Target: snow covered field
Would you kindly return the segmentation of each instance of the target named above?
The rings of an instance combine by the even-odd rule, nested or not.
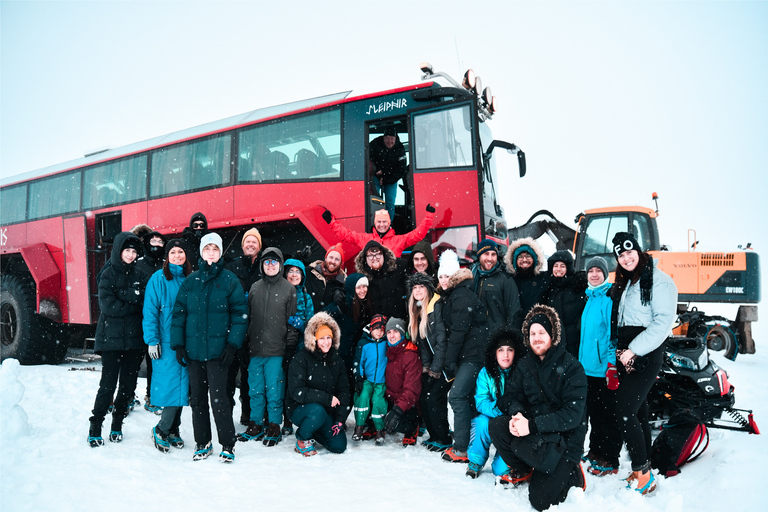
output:
[[[181,432],[188,446],[165,455],[154,449],[149,434],[158,417],[142,409],[132,412],[124,423],[124,442],[93,449],[86,444],[89,415],[100,377],[99,371],[79,371],[99,364],[69,363],[58,366],[19,366],[14,359],[5,361],[0,370],[0,509],[4,512],[31,511],[170,511],[191,507],[195,510],[386,510],[407,509],[452,511],[469,510],[530,510],[526,488],[507,491],[495,486],[490,472],[473,481],[464,476],[465,465],[447,463],[421,446],[402,449],[399,439],[389,439],[384,446],[350,442],[348,452],[335,456],[321,449],[318,456],[306,459],[293,452],[293,435],[272,449],[253,442],[236,446],[236,463],[226,466],[213,457],[201,462],[191,462],[193,439],[189,407],[184,409]],[[768,444],[768,436],[713,430],[708,451],[676,477],[660,481],[659,493],[650,499],[625,491],[618,477],[599,478],[588,475],[587,492],[573,490],[558,511],[661,510],[670,512],[696,510],[765,510],[768,500],[768,488],[763,481]],[[737,406],[754,409],[757,422],[768,434],[768,398],[764,392],[768,362],[768,350],[758,343],[758,355],[740,355],[735,363],[714,354],[715,361],[727,370],[736,389]],[[621,465],[630,467],[625,451]],[[143,390],[146,382],[140,378],[138,390]]]

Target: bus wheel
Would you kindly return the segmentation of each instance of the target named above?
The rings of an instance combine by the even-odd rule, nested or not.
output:
[[[708,332],[706,336],[707,341],[707,345],[710,350],[718,351],[723,350],[725,357],[731,360],[735,359],[738,349],[735,336],[729,328],[719,324],[712,327]]]
[[[22,364],[57,364],[63,361],[66,351],[66,344],[62,342],[63,337],[55,335],[62,329],[54,329],[54,323],[35,313],[35,292],[32,284],[15,275],[3,275],[0,282],[0,355],[2,359],[15,358]]]

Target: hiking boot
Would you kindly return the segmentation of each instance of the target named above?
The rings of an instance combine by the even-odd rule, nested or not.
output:
[[[588,462],[586,463],[592,464],[592,462],[599,458],[590,450],[587,454],[582,456],[581,459],[584,462]]]
[[[469,461],[467,469],[465,475],[475,480],[479,475],[482,469],[482,466],[476,463]]]
[[[135,395],[134,395],[133,399],[130,401],[128,405],[126,414],[132,411],[137,407],[141,405],[141,402],[137,399]]]
[[[306,457],[317,455],[314,445],[315,441],[312,439],[304,441],[297,439],[295,450],[296,452],[301,454]]]
[[[458,450],[454,447],[450,447],[444,451],[442,455],[442,459],[449,462],[460,463],[467,463],[469,462],[466,451],[462,451]]]
[[[181,438],[178,430],[172,431],[168,433],[167,439],[171,447],[175,448],[180,449],[184,447],[184,442]]]
[[[102,446],[105,444],[101,434],[101,423],[91,422],[89,429],[89,435],[87,441],[91,448]]]
[[[210,441],[204,445],[200,444],[196,444],[196,450],[193,456],[193,461],[197,461],[206,459],[211,455],[212,451],[212,444]]]
[[[416,430],[411,434],[413,435],[405,435],[402,442],[402,445],[404,448],[410,446],[415,446],[417,442],[418,432],[418,430]]]
[[[588,471],[592,474],[599,477],[618,473],[618,464],[615,465],[603,459],[595,458],[590,461],[591,463],[589,467],[588,466]]]
[[[273,423],[269,423],[265,435],[263,442],[264,446],[272,447],[278,444],[282,438],[281,429],[280,425]]]
[[[635,491],[643,495],[648,495],[656,491],[657,487],[656,480],[651,470],[646,470],[645,472],[641,471],[633,471],[625,480],[627,483],[627,488]]]
[[[161,431],[156,425],[152,430],[152,434],[154,445],[160,452],[164,453],[168,453],[170,449],[170,445],[166,434]]]
[[[219,456],[219,460],[224,463],[233,463],[235,459],[234,450],[234,446],[222,446],[222,450]]]
[[[425,441],[421,444],[426,447],[429,451],[433,452],[437,452],[439,453],[443,452],[453,445],[449,443],[444,444],[437,441],[430,440]]]
[[[357,425],[359,426],[355,426],[355,428],[351,438],[354,441],[361,441],[363,440],[364,432],[364,426],[362,425]]]
[[[511,469],[497,478],[497,484],[501,484],[502,486],[514,488],[519,486],[530,479],[533,471],[532,469],[525,470],[515,469]]]
[[[281,431],[282,437],[286,437],[292,435],[293,435],[294,431],[293,426],[290,422],[286,422],[283,426]]]
[[[121,442],[123,439],[123,435],[122,431],[118,430],[119,431],[112,430],[110,433],[109,438],[110,442],[117,443]]]
[[[251,421],[248,426],[245,432],[241,433],[237,435],[237,440],[241,442],[247,442],[251,440],[257,441],[263,438],[265,434],[264,430],[262,425],[257,425],[255,422]]]
[[[379,445],[384,443],[386,433],[384,429],[383,429],[376,431],[375,442],[375,443]]]

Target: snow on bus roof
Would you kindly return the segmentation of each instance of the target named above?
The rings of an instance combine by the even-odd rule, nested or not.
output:
[[[0,187],[56,173],[65,170],[73,169],[116,158],[142,152],[149,149],[182,141],[204,135],[248,124],[253,122],[304,110],[318,106],[342,101],[349,96],[352,91],[347,91],[259,109],[153,138],[112,149],[95,153],[89,156],[46,167],[4,178],[0,182]]]

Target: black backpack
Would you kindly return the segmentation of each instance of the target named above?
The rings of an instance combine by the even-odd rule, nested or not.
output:
[[[709,434],[706,426],[699,417],[689,410],[685,409],[674,413],[662,427],[661,431],[653,443],[651,453],[651,461],[652,467],[658,470],[660,474],[669,477],[676,475],[681,471],[682,466],[697,459],[706,449],[709,443]]]

